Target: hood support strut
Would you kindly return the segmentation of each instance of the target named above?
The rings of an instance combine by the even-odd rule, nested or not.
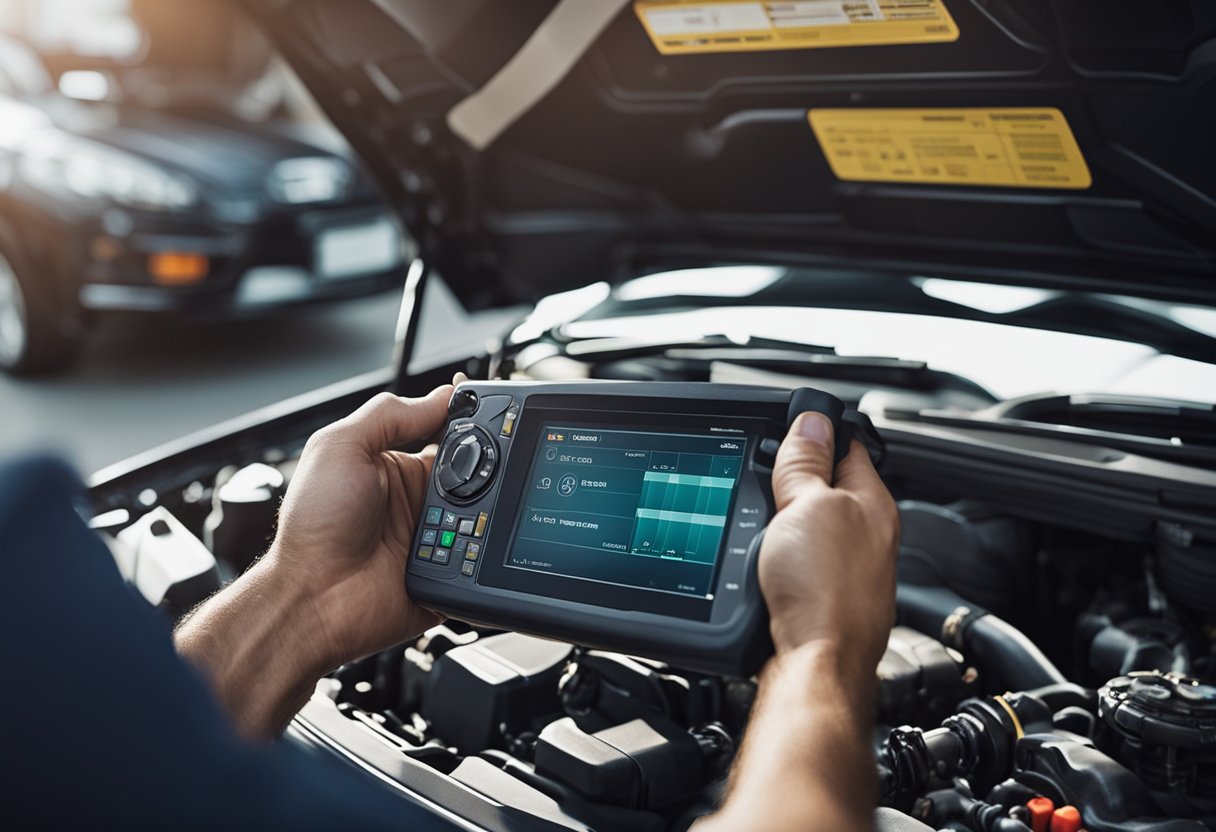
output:
[[[422,316],[425,290],[430,272],[430,266],[423,257],[417,256],[410,264],[401,300],[394,341],[395,374],[391,389],[395,394],[402,395],[407,390],[411,364]]]

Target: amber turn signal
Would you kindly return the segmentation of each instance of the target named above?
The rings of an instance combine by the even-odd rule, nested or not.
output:
[[[173,252],[158,252],[150,255],[148,259],[148,272],[157,284],[171,286],[189,285],[203,280],[209,272],[210,262],[207,256],[195,253]]]

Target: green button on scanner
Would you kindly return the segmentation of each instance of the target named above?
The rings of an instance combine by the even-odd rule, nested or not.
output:
[[[449,548],[453,545],[456,537],[456,533],[452,531],[444,531],[441,536],[440,544],[442,547]]]

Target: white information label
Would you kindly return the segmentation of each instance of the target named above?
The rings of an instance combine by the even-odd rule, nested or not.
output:
[[[773,28],[762,2],[743,2],[646,9],[645,13],[651,30],[657,35],[703,34],[745,30],[768,30]]]

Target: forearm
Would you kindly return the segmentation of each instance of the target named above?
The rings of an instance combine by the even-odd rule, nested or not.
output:
[[[311,694],[317,679],[330,669],[324,624],[308,594],[275,564],[275,558],[267,556],[231,585],[204,603],[179,625],[174,636],[178,652],[202,671],[241,733],[252,738],[269,739],[279,734]]]
[[[721,811],[706,823],[709,830],[743,830],[754,832],[797,830],[863,830],[871,828],[877,789],[870,734],[877,686],[874,670],[860,665],[845,648],[812,643],[774,657],[762,675],[760,692],[735,769],[727,799]]]

